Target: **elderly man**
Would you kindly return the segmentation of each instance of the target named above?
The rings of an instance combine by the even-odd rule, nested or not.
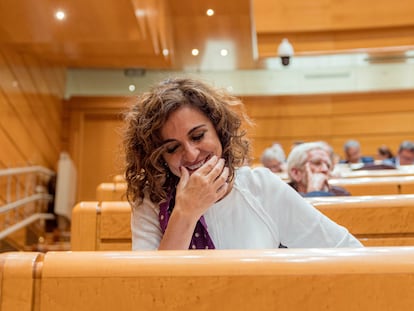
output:
[[[332,170],[332,161],[326,145],[325,143],[317,142],[308,142],[294,147],[288,157],[287,162],[287,169],[290,180],[289,184],[304,197],[325,196],[347,196],[351,194],[348,191],[341,187],[331,186],[328,181]]]
[[[370,164],[374,163],[374,158],[370,156],[362,156],[361,153],[361,149],[360,144],[358,141],[354,140],[350,140],[346,141],[343,147],[345,158],[345,160],[341,160],[340,163],[356,164],[357,163]]]
[[[414,143],[410,141],[404,141],[400,144],[396,158],[390,159],[386,159],[382,162],[385,164],[390,164],[398,166],[403,165],[413,165],[414,163]]]

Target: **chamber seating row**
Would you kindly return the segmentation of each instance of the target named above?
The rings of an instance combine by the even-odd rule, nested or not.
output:
[[[362,177],[348,178],[334,178],[329,181],[330,184],[343,187],[349,191],[353,196],[372,195],[397,194],[414,194],[414,176],[411,175],[407,176],[384,176],[381,175],[377,176]],[[98,201],[115,201],[126,200],[125,194],[126,188],[126,182],[109,182],[107,183],[101,183],[96,190],[96,197]]]
[[[384,195],[380,196],[361,196],[339,197],[309,198],[307,200],[323,213],[336,222],[344,226],[366,246],[397,246],[414,245],[414,195]],[[125,201],[96,202],[81,202],[74,207],[72,215],[71,249],[76,251],[81,250],[87,251],[108,250],[131,250],[131,240],[130,219],[131,211],[129,203]]]
[[[4,253],[0,255],[0,309],[24,311],[61,311],[86,310],[90,311],[121,310],[258,310],[300,310],[317,311],[324,310],[349,311],[413,310],[414,302],[413,290],[414,282],[414,247],[379,247],[356,249],[289,249],[267,250],[215,250],[124,252],[92,252]]]
[[[367,177],[345,178],[341,178],[333,179],[329,180],[329,184],[343,187],[349,191],[353,196],[368,195],[375,195],[398,194],[414,194],[414,176],[388,176],[386,177]]]

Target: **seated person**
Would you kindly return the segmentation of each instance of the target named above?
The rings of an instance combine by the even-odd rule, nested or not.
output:
[[[349,140],[344,144],[343,148],[345,157],[345,160],[341,160],[340,163],[344,163],[353,164],[361,163],[365,164],[370,163],[374,163],[374,161],[373,157],[362,156],[361,154],[361,150],[359,142],[355,140]]]
[[[385,145],[381,145],[377,150],[377,159],[380,161],[382,161],[390,159],[394,159],[394,157],[393,153],[389,147]]]
[[[289,184],[304,197],[325,196],[348,196],[351,194],[342,187],[330,186],[328,182],[332,168],[332,161],[326,147],[326,143],[318,142],[309,142],[297,146],[293,148],[287,159],[287,169],[290,180]]]
[[[270,147],[265,149],[260,159],[263,166],[270,169],[272,172],[276,173],[280,173],[286,171],[286,159],[284,151],[280,144],[276,143]]]
[[[383,163],[397,166],[406,165],[413,165],[414,163],[414,143],[410,141],[404,141],[400,144],[397,155],[395,158],[389,159],[384,160]]]

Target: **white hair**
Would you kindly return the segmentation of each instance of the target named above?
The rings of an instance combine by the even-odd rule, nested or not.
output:
[[[272,160],[276,160],[281,163],[283,163],[286,161],[286,157],[283,149],[280,144],[276,143],[270,147],[265,149],[261,156],[261,160],[262,164],[267,161]]]
[[[287,162],[287,171],[290,179],[293,180],[291,173],[292,168],[296,168],[300,169],[303,168],[307,161],[308,157],[308,153],[313,150],[323,150],[328,153],[327,146],[324,142],[319,141],[317,142],[309,142],[298,145],[293,148],[288,157]]]

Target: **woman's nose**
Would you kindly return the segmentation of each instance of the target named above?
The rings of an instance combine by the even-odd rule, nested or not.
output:
[[[188,143],[184,145],[184,156],[183,156],[185,161],[190,162],[196,161],[199,154],[199,151],[197,147],[189,143]]]

